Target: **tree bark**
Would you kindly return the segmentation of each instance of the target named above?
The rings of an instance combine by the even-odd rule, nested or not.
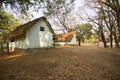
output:
[[[113,45],[113,40],[112,36],[113,32],[112,33],[112,28],[111,26],[110,35],[110,46],[112,49]]]
[[[116,47],[119,47],[120,37],[120,12],[117,16],[118,20],[117,18],[118,28],[118,33],[119,31],[118,40],[118,46]]]
[[[1,50],[3,50],[3,43],[1,43]]]
[[[108,47],[106,43],[105,37],[103,32],[101,32],[101,36],[103,43],[103,44],[105,48]]]
[[[106,43],[105,34],[104,36],[103,26],[104,26],[102,21],[103,20],[99,21],[99,27],[101,38],[103,42],[103,44],[105,48],[108,47]]]
[[[115,42],[115,47],[118,48],[119,46],[119,42],[116,34],[116,30],[114,28],[114,33],[113,34]]]
[[[9,55],[9,43],[7,41],[7,52]]]
[[[81,38],[79,38],[78,41],[78,46],[81,46]]]

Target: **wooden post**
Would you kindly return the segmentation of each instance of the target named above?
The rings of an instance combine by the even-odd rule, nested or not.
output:
[[[7,42],[7,52],[9,55],[9,42]]]

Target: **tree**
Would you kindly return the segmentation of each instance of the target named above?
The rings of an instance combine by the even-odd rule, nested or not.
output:
[[[68,1],[64,0],[58,0],[50,1],[48,0],[46,5],[46,9],[48,9],[44,12],[46,16],[48,16],[55,19],[54,20],[54,21],[61,26],[62,26],[63,29],[67,31],[69,31],[70,26],[71,28],[70,22],[71,24],[70,20],[74,19],[70,17],[73,17],[70,15],[72,10],[74,9],[74,0],[66,0]]]
[[[102,4],[100,5],[105,7],[103,10],[105,14],[108,18],[108,21],[106,18],[106,23],[108,23],[108,25],[107,25],[110,31],[110,38],[111,48],[112,46],[112,40],[113,42],[112,37],[114,37],[114,39],[116,47],[117,49],[120,45],[119,46],[120,32],[120,4],[119,6],[120,2],[119,0],[108,0],[106,1],[99,1],[99,3]]]
[[[16,26],[20,25],[20,24],[17,18],[14,17],[8,13],[1,9],[0,10],[0,43],[1,41],[1,40],[4,36],[12,31],[16,28]]]
[[[0,8],[1,8],[8,11],[12,14],[17,15],[15,16],[19,17],[20,20],[24,23],[30,21],[30,19],[34,16],[32,12],[38,12],[40,9],[45,7],[44,4],[46,1],[47,0],[0,0]]]
[[[35,16],[30,12],[37,12],[38,14],[39,10],[43,9],[48,17],[48,15],[53,15],[57,13],[57,14],[62,12],[63,14],[60,16],[57,16],[57,19],[61,21],[59,22],[61,23],[62,21],[62,25],[66,27],[66,23],[65,25],[66,21],[67,21],[65,17],[66,16],[66,12],[67,14],[70,10],[71,9],[73,8],[71,4],[72,2],[73,4],[74,0],[66,0],[68,1],[64,0],[1,0],[0,3],[0,7],[3,9],[11,9],[11,13],[12,13],[14,12],[18,18],[19,16],[21,20],[22,21],[26,19],[28,22],[29,20],[28,16],[29,17]],[[64,14],[64,19],[65,19],[63,22],[63,16]],[[61,18],[62,16],[62,20]],[[64,21],[65,23],[63,23]],[[68,24],[67,26],[69,26]],[[59,19],[58,18],[59,17]]]
[[[0,0],[0,7],[4,9],[7,8],[11,8],[12,11],[16,12],[20,12],[24,14],[26,14],[26,12],[30,10],[32,8],[34,8],[34,11],[36,11],[43,6],[41,4],[47,0]],[[38,5],[39,5],[39,6],[38,7]]]
[[[90,38],[92,34],[91,29],[92,31],[92,25],[89,23],[86,23],[82,24],[78,24],[73,28],[71,30],[76,32],[76,36],[78,37],[76,37],[78,41],[78,45],[81,46],[81,41],[87,39],[89,39]]]
[[[88,16],[88,20],[94,23],[95,25],[96,23],[98,27],[98,31],[100,35],[101,33],[102,42],[103,40],[104,47],[107,47],[106,42],[106,36],[104,35],[105,31],[104,32],[105,28],[109,33],[110,34],[109,38],[110,42],[110,47],[113,47],[113,40],[117,49],[118,46],[119,48],[120,29],[120,25],[119,27],[120,23],[120,10],[119,12],[120,8],[120,1],[118,0],[93,0],[95,1],[91,0],[88,0],[86,1],[89,7],[90,8],[95,11],[96,15],[94,17],[90,17],[87,15]],[[114,37],[114,41],[113,39]]]

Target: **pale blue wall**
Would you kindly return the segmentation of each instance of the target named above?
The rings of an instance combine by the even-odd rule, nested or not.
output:
[[[24,38],[20,38],[16,40],[15,45],[15,47],[20,48],[26,49],[29,48],[37,48],[48,47],[52,47],[53,45],[53,34],[49,29],[47,25],[44,21],[38,21],[35,25],[26,31],[26,34]],[[40,26],[44,27],[44,30],[46,31],[40,31]]]
[[[77,44],[76,35],[75,33],[72,39],[69,44],[76,45]]]

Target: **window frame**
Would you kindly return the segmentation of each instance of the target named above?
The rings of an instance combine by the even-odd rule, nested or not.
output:
[[[40,31],[45,31],[45,28],[41,26],[40,27]]]

